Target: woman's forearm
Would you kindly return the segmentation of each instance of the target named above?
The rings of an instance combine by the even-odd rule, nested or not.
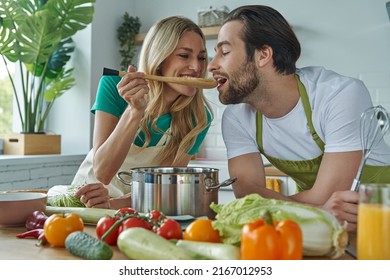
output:
[[[139,124],[142,117],[136,114],[129,109],[127,109],[123,114],[118,123],[110,135],[103,144],[96,148],[94,152],[94,161],[93,163],[95,175],[98,180],[104,184],[108,184],[116,174],[123,163],[133,142],[139,127]]]

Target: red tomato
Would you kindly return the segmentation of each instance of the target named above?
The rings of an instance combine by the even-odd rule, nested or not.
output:
[[[166,239],[182,239],[182,231],[180,223],[175,220],[171,219],[165,219],[161,225],[161,226],[157,228],[156,233]]]
[[[119,218],[125,215],[126,214],[138,214],[138,212],[134,209],[130,207],[124,207],[126,208],[121,208],[116,211],[115,216],[115,217]]]
[[[101,239],[104,234],[114,225],[117,220],[117,219],[114,218],[109,216],[105,216],[105,217],[100,218],[96,226],[96,235],[98,239]],[[103,240],[108,244],[111,245],[116,245],[117,241],[119,225]]]
[[[123,231],[126,229],[134,227],[141,227],[150,230],[152,229],[152,226],[146,221],[142,219],[135,217],[130,217],[123,221],[119,227],[118,231],[118,235]]]
[[[157,210],[150,210],[146,215],[147,218],[152,222],[158,222],[163,221],[161,220],[165,218],[165,215],[161,212]]]

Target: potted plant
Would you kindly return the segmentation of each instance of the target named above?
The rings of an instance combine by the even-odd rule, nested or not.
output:
[[[117,36],[120,43],[120,48],[119,52],[122,58],[120,65],[121,65],[122,70],[127,70],[127,68],[132,62],[133,57],[135,56],[136,50],[136,36],[139,32],[141,25],[140,18],[136,17],[129,16],[129,15],[126,11],[122,18],[123,20],[122,24],[118,27],[117,32]]]
[[[72,37],[77,32],[83,29],[92,22],[94,11],[93,0],[9,0],[0,2],[0,53],[7,68],[11,82],[22,127],[22,133],[45,133],[45,127],[46,121],[56,99],[75,85],[75,79],[72,75],[74,69],[66,66],[75,48]],[[8,71],[7,61],[14,63],[19,74],[18,84],[13,78]]]

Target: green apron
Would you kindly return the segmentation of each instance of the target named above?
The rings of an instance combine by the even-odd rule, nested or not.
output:
[[[312,113],[307,93],[305,88],[296,74],[296,77],[300,94],[307,121],[308,121],[309,129],[313,139],[321,150],[322,154],[315,158],[307,160],[284,160],[272,157],[264,153],[262,141],[262,114],[257,111],[257,143],[260,151],[269,161],[272,165],[292,178],[296,183],[298,193],[299,192],[310,189],[314,185],[324,152],[325,144],[319,137],[314,128],[312,121]],[[366,165],[363,170],[361,180],[362,183],[390,183],[390,166],[368,166]]]

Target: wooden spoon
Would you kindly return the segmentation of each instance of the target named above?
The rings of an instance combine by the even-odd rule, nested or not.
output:
[[[151,75],[145,74],[145,78],[151,80],[153,80],[163,82],[174,83],[188,86],[193,87],[207,89],[215,88],[218,84],[217,81],[210,79],[203,78],[181,77],[171,77],[161,76]],[[118,76],[123,77],[126,73],[127,72],[115,70],[107,68],[103,68],[103,75],[112,76]]]

